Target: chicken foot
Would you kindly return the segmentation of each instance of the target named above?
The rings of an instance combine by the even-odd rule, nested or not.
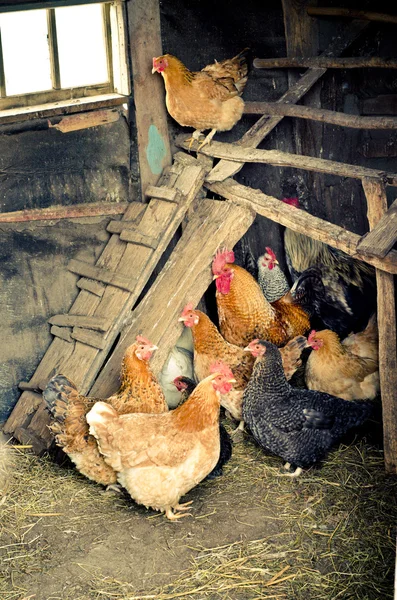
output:
[[[172,507],[167,507],[165,511],[166,517],[170,520],[177,520],[183,517],[189,516],[193,516],[192,515],[191,513],[174,513],[172,509],[177,510],[183,511],[188,510],[193,501],[189,501],[189,502],[181,504],[177,504],[177,505],[171,508]]]
[[[194,132],[193,130],[192,136],[185,141],[190,143],[189,144],[188,151],[190,152],[193,142],[195,141],[199,142],[199,141],[203,134],[202,135],[202,130],[195,130]]]
[[[301,467],[297,467],[293,473],[279,473],[277,476],[281,477],[285,476],[284,477],[296,478],[302,474],[303,470]],[[284,468],[286,468],[288,464],[288,469],[291,467],[290,463],[286,463],[284,466]]]
[[[197,151],[197,152],[205,145],[210,144],[211,141],[217,130],[213,128],[205,138],[203,142],[198,146]]]

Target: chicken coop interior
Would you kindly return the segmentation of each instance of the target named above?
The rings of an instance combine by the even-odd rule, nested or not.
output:
[[[0,381],[0,597],[5,600],[205,600],[396,600],[397,350],[395,279],[397,272],[397,9],[387,2],[320,0],[225,1],[141,0],[0,0],[0,292],[3,318]]]

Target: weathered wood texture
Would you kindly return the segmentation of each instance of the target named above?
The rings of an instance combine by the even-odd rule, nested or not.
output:
[[[329,160],[287,153],[275,150],[262,150],[247,148],[242,148],[238,145],[212,141],[210,145],[204,146],[200,151],[205,155],[242,163],[249,162],[270,164],[274,166],[280,166],[291,167],[311,171],[313,171],[358,179],[365,177],[375,177],[380,178],[390,185],[397,186],[397,174],[384,172],[355,165],[350,165]],[[189,144],[185,136],[181,136],[176,139],[176,144],[183,148],[188,149]],[[214,179],[211,171],[205,180],[209,183],[213,183],[218,181],[217,177]],[[198,143],[195,141],[192,145],[193,150],[197,149]]]
[[[395,200],[389,209],[381,217],[378,222],[370,232],[363,237],[358,246],[360,253],[381,258],[385,256],[393,246],[397,240],[397,200]],[[383,206],[383,203],[379,205]]]
[[[309,57],[299,56],[291,56],[289,57],[260,59],[260,58],[254,59],[253,66],[258,69],[294,68],[323,68],[327,69],[332,68],[344,69],[349,68],[397,68],[397,60],[388,58],[370,57],[357,57],[335,58],[316,56]]]
[[[98,110],[71,116],[65,116],[57,123],[53,124],[49,120],[48,127],[57,129],[63,133],[85,129],[115,122],[120,118],[120,114],[118,110],[112,109],[114,110]]]
[[[159,372],[168,356],[169,350],[175,343],[183,329],[178,319],[183,308],[188,301],[196,305],[212,280],[210,264],[217,249],[222,246],[233,247],[253,222],[255,213],[249,209],[227,202],[202,200],[199,207],[193,214],[171,256],[150,290],[133,314],[132,323],[123,334],[113,354],[101,372],[90,393],[95,396],[106,397],[113,393],[119,385],[119,374],[121,361],[124,351],[134,340],[139,332],[160,347],[151,362],[154,372]]]
[[[340,227],[318,218],[302,210],[288,205],[275,198],[267,195],[258,190],[250,189],[238,183],[231,178],[223,182],[205,184],[210,190],[230,200],[251,208],[262,215],[293,230],[328,244],[345,252],[351,256],[355,257],[389,273],[397,274],[397,251],[392,251],[383,259],[364,256],[358,253],[357,247],[360,240],[359,236]]]
[[[362,114],[387,115],[397,115],[397,94],[380,94],[379,96],[371,98],[367,98],[363,100],[362,107]]]
[[[389,23],[397,23],[397,17],[396,15],[380,13],[369,11],[338,7],[320,7],[310,6],[306,9],[308,14],[314,16],[327,16],[344,17],[356,19],[361,19]]]
[[[123,217],[131,222],[138,215],[140,231],[158,239],[157,250],[121,241],[119,235],[113,235],[97,262],[97,267],[119,273],[121,277],[127,278],[133,276],[135,283],[133,291],[127,291],[109,284],[101,297],[82,288],[68,315],[73,320],[75,316],[92,317],[109,320],[110,325],[101,337],[75,326],[71,331],[72,343],[56,337],[47,351],[29,383],[33,387],[42,387],[54,373],[61,372],[73,380],[82,393],[86,393],[92,384],[128,314],[140,295],[154,268],[181,222],[186,211],[202,185],[206,171],[197,163],[186,167],[177,162],[166,171],[162,178],[169,188],[172,184],[180,193],[179,204],[153,199],[145,207],[142,215],[142,205],[131,204]],[[5,431],[11,433],[9,421],[13,422],[13,412],[5,426]],[[66,326],[81,323],[65,321]],[[59,316],[55,323],[59,324]]]
[[[393,275],[376,269],[377,293],[377,310],[379,334],[379,365],[382,405],[383,423],[384,450],[386,471],[396,474],[397,470],[397,339],[394,284]],[[387,210],[387,201],[385,188],[383,182],[375,179],[363,179],[363,186],[367,200],[369,225],[371,230],[377,227]]]
[[[158,0],[135,0],[128,4],[128,13],[130,44],[132,67],[134,103],[138,143],[141,192],[143,197],[148,184],[156,184],[165,166],[171,164],[171,155],[167,122],[167,116],[164,98],[164,89],[162,78],[151,74],[152,58],[162,54],[159,5]]]
[[[295,117],[299,118],[318,121],[337,125],[347,127],[363,129],[397,129],[397,118],[379,117],[365,117],[341,113],[325,109],[319,109],[308,106],[295,105],[284,103],[256,102],[245,102],[244,113],[250,114],[278,115]]]
[[[247,148],[256,148],[259,144],[276,126],[282,119],[282,117],[270,117],[264,116],[257,121],[254,126],[250,128],[238,143],[240,145]],[[309,69],[286,93],[282,95],[278,102],[282,102],[297,103],[312,87],[322,76],[326,71],[326,69]],[[335,38],[320,56],[338,56],[353,43],[358,36],[368,27],[360,21],[354,21],[349,26],[344,35]],[[214,168],[211,172],[211,181],[221,181],[238,173],[243,166],[225,160],[221,160]]]
[[[17,211],[4,213],[0,213],[0,223],[53,220],[100,216],[107,215],[124,214],[128,206],[127,202],[119,203],[100,202],[100,203],[81,204],[69,206],[52,206],[48,208]]]

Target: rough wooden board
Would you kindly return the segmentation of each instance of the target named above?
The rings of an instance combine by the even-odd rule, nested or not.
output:
[[[14,437],[23,444],[30,445],[34,453],[39,456],[43,454],[49,447],[43,439],[36,435],[31,431],[19,425],[14,432]]]
[[[164,167],[171,163],[171,155],[163,84],[162,77],[157,74],[152,75],[152,58],[162,54],[159,0],[135,0],[128,3],[128,12],[130,47],[132,65],[133,93],[138,142],[140,178],[142,198],[148,185],[156,184]]]
[[[358,245],[358,250],[363,254],[371,256],[375,256],[382,259],[390,250],[397,240],[397,200],[395,200],[387,212],[383,214],[374,228],[367,234],[363,237]],[[382,203],[379,198],[379,206],[383,206],[383,201]]]
[[[42,400],[41,394],[31,391],[25,391],[22,395],[16,406],[12,412],[3,429],[4,433],[13,433],[17,426],[25,427],[31,421],[31,416],[39,406]]]
[[[363,114],[386,115],[397,115],[397,94],[383,94],[376,97],[364,99],[363,102],[363,108],[362,110]]]
[[[245,102],[244,113],[249,114],[255,114],[276,115],[289,116],[333,124],[345,127],[364,129],[397,129],[397,118],[389,117],[367,117],[343,113],[325,109],[320,109],[309,106],[296,105],[284,103],[270,102]]]
[[[71,338],[75,340],[98,349],[104,349],[107,343],[103,335],[83,328],[74,327],[72,333],[70,334]]]
[[[376,269],[377,293],[377,311],[379,335],[379,366],[382,408],[385,467],[387,472],[397,474],[397,339],[394,284],[393,275]],[[369,225],[371,230],[375,228],[381,220],[388,207],[386,193],[384,185],[381,181],[374,179],[366,179],[362,181],[367,200]]]
[[[156,186],[148,186],[145,191],[145,196],[148,197],[166,200],[173,202],[173,201],[177,201],[177,193],[175,189],[171,188]]]
[[[373,21],[378,21],[388,23],[397,23],[397,16],[393,14],[388,14],[369,11],[338,7],[322,7],[310,6],[307,10],[308,14],[312,16],[325,16],[344,17],[358,19],[363,19]]]
[[[82,113],[78,115],[68,116],[63,117],[59,122],[53,125],[50,121],[48,122],[49,128],[55,128],[64,133],[88,128],[110,123],[117,121],[120,117],[120,114],[118,110],[112,109],[114,110],[109,110],[91,111],[86,113]]]
[[[50,324],[59,326],[72,327],[74,326],[86,328],[104,332],[109,328],[110,324],[110,320],[102,317],[94,316],[88,317],[79,315],[67,314],[61,315],[55,315],[48,320]]]
[[[124,241],[147,247],[152,249],[156,249],[158,245],[159,241],[158,239],[153,237],[142,234],[136,229],[134,230],[130,228],[126,230],[122,230],[120,234],[120,238]]]
[[[255,216],[254,212],[228,202],[203,200],[189,222],[171,256],[150,290],[133,314],[132,324],[124,331],[116,349],[100,374],[90,393],[102,397],[107,397],[115,391],[119,384],[119,375],[121,360],[126,347],[132,343],[139,332],[160,347],[151,363],[156,373],[160,370],[182,330],[182,326],[178,321],[180,313],[187,302],[192,302],[195,306],[212,280],[211,263],[216,250],[221,246],[233,247],[251,225]]]
[[[28,431],[31,431],[45,443],[47,448],[51,445],[54,438],[51,432],[48,427],[51,422],[51,417],[49,413],[46,408],[44,401],[42,401],[39,406],[27,428]]]
[[[83,289],[92,293],[97,296],[102,297],[106,287],[105,285],[99,282],[90,279],[82,278],[76,284],[78,288]]]
[[[0,223],[19,222],[41,220],[52,220],[76,218],[118,214],[123,214],[128,207],[128,203],[104,202],[80,204],[69,206],[53,206],[48,208],[36,209],[30,209],[8,212],[0,214]]]
[[[68,270],[86,278],[90,278],[103,283],[117,287],[131,292],[135,289],[135,279],[122,276],[116,271],[95,265],[91,265],[75,259],[72,259],[68,265]]]
[[[240,162],[261,163],[270,164],[274,166],[282,166],[336,175],[343,177],[350,177],[358,179],[365,177],[373,177],[385,179],[388,184],[397,186],[397,174],[389,173],[355,165],[350,165],[329,160],[299,155],[283,152],[276,150],[261,150],[249,148],[243,148],[234,144],[230,144],[212,141],[210,145],[202,148],[201,152],[206,155],[211,157],[227,159],[233,161]],[[177,145],[187,149],[189,145],[186,141],[186,136],[181,136],[176,139]],[[211,172],[206,180],[209,184],[214,182]],[[194,150],[198,145],[195,141],[191,146]]]
[[[71,337],[71,329],[68,327],[60,327],[56,325],[53,325],[50,330],[51,334],[55,337],[58,337],[70,343],[73,341]]]
[[[397,274],[397,251],[390,251],[388,255],[382,259],[364,256],[358,253],[357,248],[360,236],[328,222],[313,216],[302,210],[289,206],[277,199],[267,195],[258,190],[254,190],[238,183],[231,178],[224,182],[206,185],[210,190],[222,196],[245,206],[250,207],[258,213],[284,226],[330,245],[343,251],[352,256],[390,273]]]
[[[342,69],[353,68],[397,68],[397,63],[396,59],[375,57],[356,57],[332,58],[317,56],[308,57],[302,56],[289,56],[291,57],[269,58],[262,59],[256,58],[253,62],[254,68],[259,69],[299,68],[323,68],[327,69],[332,68]]]
[[[326,71],[326,69],[309,69],[287,92],[280,97],[279,102],[297,103],[312,87],[322,76]],[[320,56],[338,56],[353,43],[358,36],[368,27],[368,24],[360,21],[353,21],[342,35],[335,37],[327,48]],[[256,148],[259,144],[276,126],[281,121],[283,117],[273,117],[269,118],[265,116],[257,121],[238,143],[239,145],[249,148]],[[222,160],[211,171],[210,176],[212,181],[222,181],[240,171],[243,165],[237,165],[230,161]]]

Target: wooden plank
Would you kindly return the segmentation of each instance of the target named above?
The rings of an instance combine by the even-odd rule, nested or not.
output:
[[[134,97],[135,116],[139,157],[139,165],[142,195],[143,197],[148,184],[156,185],[163,168],[171,163],[171,156],[165,99],[164,86],[159,76],[154,77],[151,73],[152,65],[152,58],[162,54],[159,0],[136,0],[129,2],[127,7],[128,13],[130,46]]]
[[[109,319],[106,319],[102,317],[94,316],[85,316],[70,314],[61,314],[55,315],[47,320],[50,324],[59,326],[72,327],[77,326],[104,332],[108,330],[110,323]]]
[[[4,426],[3,432],[12,434],[17,426],[26,427],[30,421],[34,413],[39,406],[42,400],[42,395],[30,390],[24,392],[21,397]]]
[[[126,347],[132,343],[139,332],[160,347],[150,364],[156,373],[160,371],[171,349],[183,329],[177,319],[185,304],[192,301],[195,306],[212,280],[211,263],[216,250],[221,246],[233,247],[251,225],[255,217],[254,212],[228,202],[203,200],[186,227],[172,254],[153,285],[133,314],[132,324],[124,331],[121,339],[111,357],[103,369],[90,393],[102,397],[107,397],[117,389],[121,360]],[[159,314],[160,305],[167,308]]]
[[[23,444],[31,445],[33,451],[36,455],[40,456],[49,449],[50,445],[37,435],[21,426],[18,426],[15,430],[14,437]]]
[[[344,17],[356,19],[361,19],[389,23],[397,23],[397,17],[396,15],[380,13],[369,11],[337,7],[319,7],[311,6],[307,8],[307,13],[312,16],[327,16]]]
[[[245,102],[244,113],[250,114],[278,115],[295,117],[303,119],[308,119],[337,125],[345,127],[364,129],[397,129],[397,118],[379,117],[366,117],[348,114],[325,109],[319,109],[309,106],[295,105],[283,103],[271,102]]]
[[[397,94],[383,94],[373,98],[368,98],[363,101],[362,106],[362,110],[363,114],[388,115],[397,115]]]
[[[70,334],[72,339],[76,340],[82,343],[101,350],[106,347],[106,341],[103,335],[94,332],[83,328],[78,327],[74,327],[72,333]]]
[[[106,288],[105,284],[89,279],[83,278],[78,280],[76,284],[78,288],[86,290],[99,297],[102,297]]]
[[[54,325],[51,328],[50,333],[55,337],[57,337],[70,343],[73,341],[71,337],[71,329],[67,327],[61,327]]]
[[[141,245],[155,250],[158,246],[159,240],[156,238],[142,234],[138,230],[129,229],[121,231],[120,238],[124,241],[138,245]]]
[[[397,339],[394,284],[393,275],[376,269],[377,293],[377,312],[379,335],[379,367],[382,408],[385,467],[387,472],[397,474]],[[385,187],[382,181],[374,179],[363,179],[363,186],[367,201],[368,213],[367,213],[370,229],[374,229],[380,222],[388,207]]]
[[[92,111],[75,115],[63,117],[58,123],[54,124],[48,121],[49,128],[54,128],[64,133],[85,129],[115,122],[120,118],[120,111],[113,109],[108,110],[102,110]]]
[[[370,232],[363,237],[358,245],[358,250],[363,254],[383,258],[393,246],[397,240],[397,200],[395,200],[387,212],[383,214],[378,223]]]
[[[68,206],[63,206],[59,205],[40,209],[27,209],[19,211],[14,211],[0,214],[0,223],[22,222],[29,221],[57,220],[62,219],[81,218],[120,214],[124,214],[127,208],[129,203],[98,202],[98,203],[79,204]]]
[[[170,188],[163,186],[162,187],[156,186],[148,186],[145,191],[145,196],[148,197],[160,199],[167,200],[171,202],[178,202],[178,196],[177,192],[174,188]]]
[[[49,413],[46,408],[45,402],[42,400],[38,408],[35,412],[33,416],[31,421],[27,427],[27,432],[31,431],[38,437],[46,443],[46,447],[49,448],[53,441],[54,437],[50,430],[48,426],[51,424],[51,417]]]
[[[326,69],[309,69],[302,77],[281,96],[278,102],[286,102],[294,104],[298,102],[313,86],[322,76],[326,71]],[[255,124],[237,143],[242,146],[248,148],[256,148],[259,144],[276,126],[281,121],[283,117],[272,117],[263,116]],[[335,37],[327,48],[320,56],[330,57],[331,56],[338,56],[352,44],[355,40],[369,25],[360,21],[353,21],[342,35]],[[222,181],[227,178],[231,177],[241,170],[242,166],[226,160],[221,160],[212,170],[210,174],[211,181]]]
[[[251,189],[238,183],[231,178],[223,182],[205,185],[208,189],[234,202],[250,207],[258,213],[284,226],[330,245],[341,250],[350,255],[387,272],[397,274],[397,251],[392,251],[383,259],[365,256],[358,253],[357,248],[360,236],[328,222],[313,216],[303,210],[287,205],[281,201],[265,194],[258,190]]]
[[[305,170],[318,172],[359,179],[366,177],[374,177],[384,179],[389,185],[397,186],[397,174],[391,173],[387,173],[373,169],[307,156],[293,154],[275,150],[261,150],[249,148],[243,148],[235,144],[230,144],[212,141],[210,145],[205,146],[199,151],[208,156],[244,163],[244,162],[269,164],[276,166],[292,167]],[[176,145],[188,149],[187,136],[178,136],[175,141]],[[214,182],[212,170],[207,177],[206,181],[210,184]],[[193,150],[198,147],[198,142],[194,141],[192,145]]]
[[[374,57],[351,57],[339,58],[315,56],[310,57],[300,56],[289,56],[291,57],[268,58],[264,59],[258,58],[254,59],[253,64],[254,68],[259,69],[301,68],[323,68],[328,69],[333,68],[340,69],[363,68],[397,68],[397,59]]]
[[[136,280],[131,278],[131,279],[120,275],[115,271],[94,265],[92,265],[76,259],[72,259],[68,264],[68,270],[82,276],[93,279],[124,290],[132,292],[134,289],[136,284]]]

